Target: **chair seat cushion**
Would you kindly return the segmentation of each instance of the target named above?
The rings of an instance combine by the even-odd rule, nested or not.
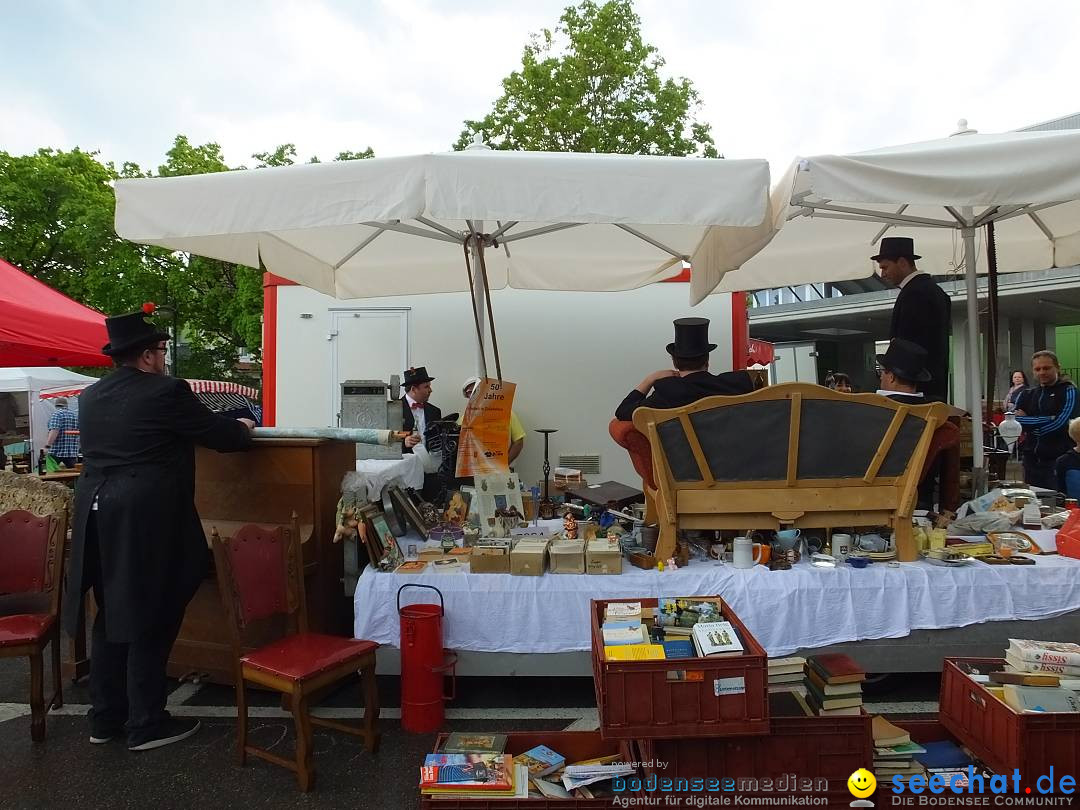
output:
[[[7,616],[0,616],[0,648],[8,646],[16,646],[34,642],[40,639],[48,631],[55,621],[55,617],[49,614],[16,614]]]
[[[302,633],[283,638],[242,657],[241,661],[247,667],[296,681],[306,679],[374,652],[379,645],[375,642],[314,633]]]

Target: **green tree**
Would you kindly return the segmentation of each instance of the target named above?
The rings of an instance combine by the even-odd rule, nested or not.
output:
[[[74,149],[68,152],[45,148],[21,157],[0,152],[0,256],[47,284],[81,302],[109,314],[134,311],[148,300],[175,308],[184,348],[179,371],[186,376],[251,381],[235,371],[237,355],[244,348],[258,358],[261,350],[262,282],[258,269],[137,244],[120,239],[114,231],[115,198],[111,184],[115,179],[152,176],[133,163],[115,164],[101,162],[95,153]],[[197,145],[179,134],[156,173],[163,177],[231,170],[216,143]],[[253,154],[259,167],[291,165],[297,156],[294,144],[284,144],[269,152]],[[337,159],[371,157],[371,148],[361,152],[342,152]]]
[[[689,78],[661,78],[660,72],[665,63],[655,47],[642,41],[639,18],[629,0],[611,0],[599,5],[591,0],[585,0],[578,6],[566,8],[554,31],[545,29],[525,46],[521,68],[502,80],[503,93],[483,120],[467,120],[454,149],[464,149],[479,132],[493,148],[523,150],[564,151],[718,157],[709,126],[694,117],[701,101]]]

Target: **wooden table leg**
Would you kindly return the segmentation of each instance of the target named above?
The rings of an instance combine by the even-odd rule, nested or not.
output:
[[[89,675],[90,661],[87,650],[86,637],[86,620],[90,596],[89,591],[83,598],[78,620],[78,628],[76,634],[73,638],[69,637],[67,653],[62,663],[62,672],[64,677],[69,679],[74,683]],[[89,610],[93,610],[92,606]]]

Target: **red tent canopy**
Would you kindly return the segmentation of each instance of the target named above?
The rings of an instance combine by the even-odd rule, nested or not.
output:
[[[35,366],[104,366],[113,364],[111,359],[101,353],[101,348],[108,342],[104,315],[77,302],[29,276],[0,258],[0,367]]]

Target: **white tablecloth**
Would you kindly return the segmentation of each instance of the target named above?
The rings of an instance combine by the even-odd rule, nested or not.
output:
[[[833,569],[817,569],[803,562],[789,571],[771,572],[761,565],[747,570],[702,561],[675,571],[645,571],[626,565],[621,576],[546,574],[540,577],[472,573],[399,575],[366,569],[357,584],[354,601],[354,635],[392,646],[400,645],[395,593],[409,581],[436,586],[445,598],[444,644],[449,649],[489,652],[548,653],[591,649],[589,600],[694,595],[722,595],[772,656],[787,655],[798,649],[864,639],[904,637],[913,630],[958,627],[987,621],[1049,618],[1080,609],[1080,561],[1056,556],[1040,556],[1036,566],[992,566],[976,562],[960,568],[946,568],[919,562],[892,567],[878,562],[860,571],[846,565]],[[403,603],[434,601],[434,594],[426,589],[408,589],[402,595]]]

